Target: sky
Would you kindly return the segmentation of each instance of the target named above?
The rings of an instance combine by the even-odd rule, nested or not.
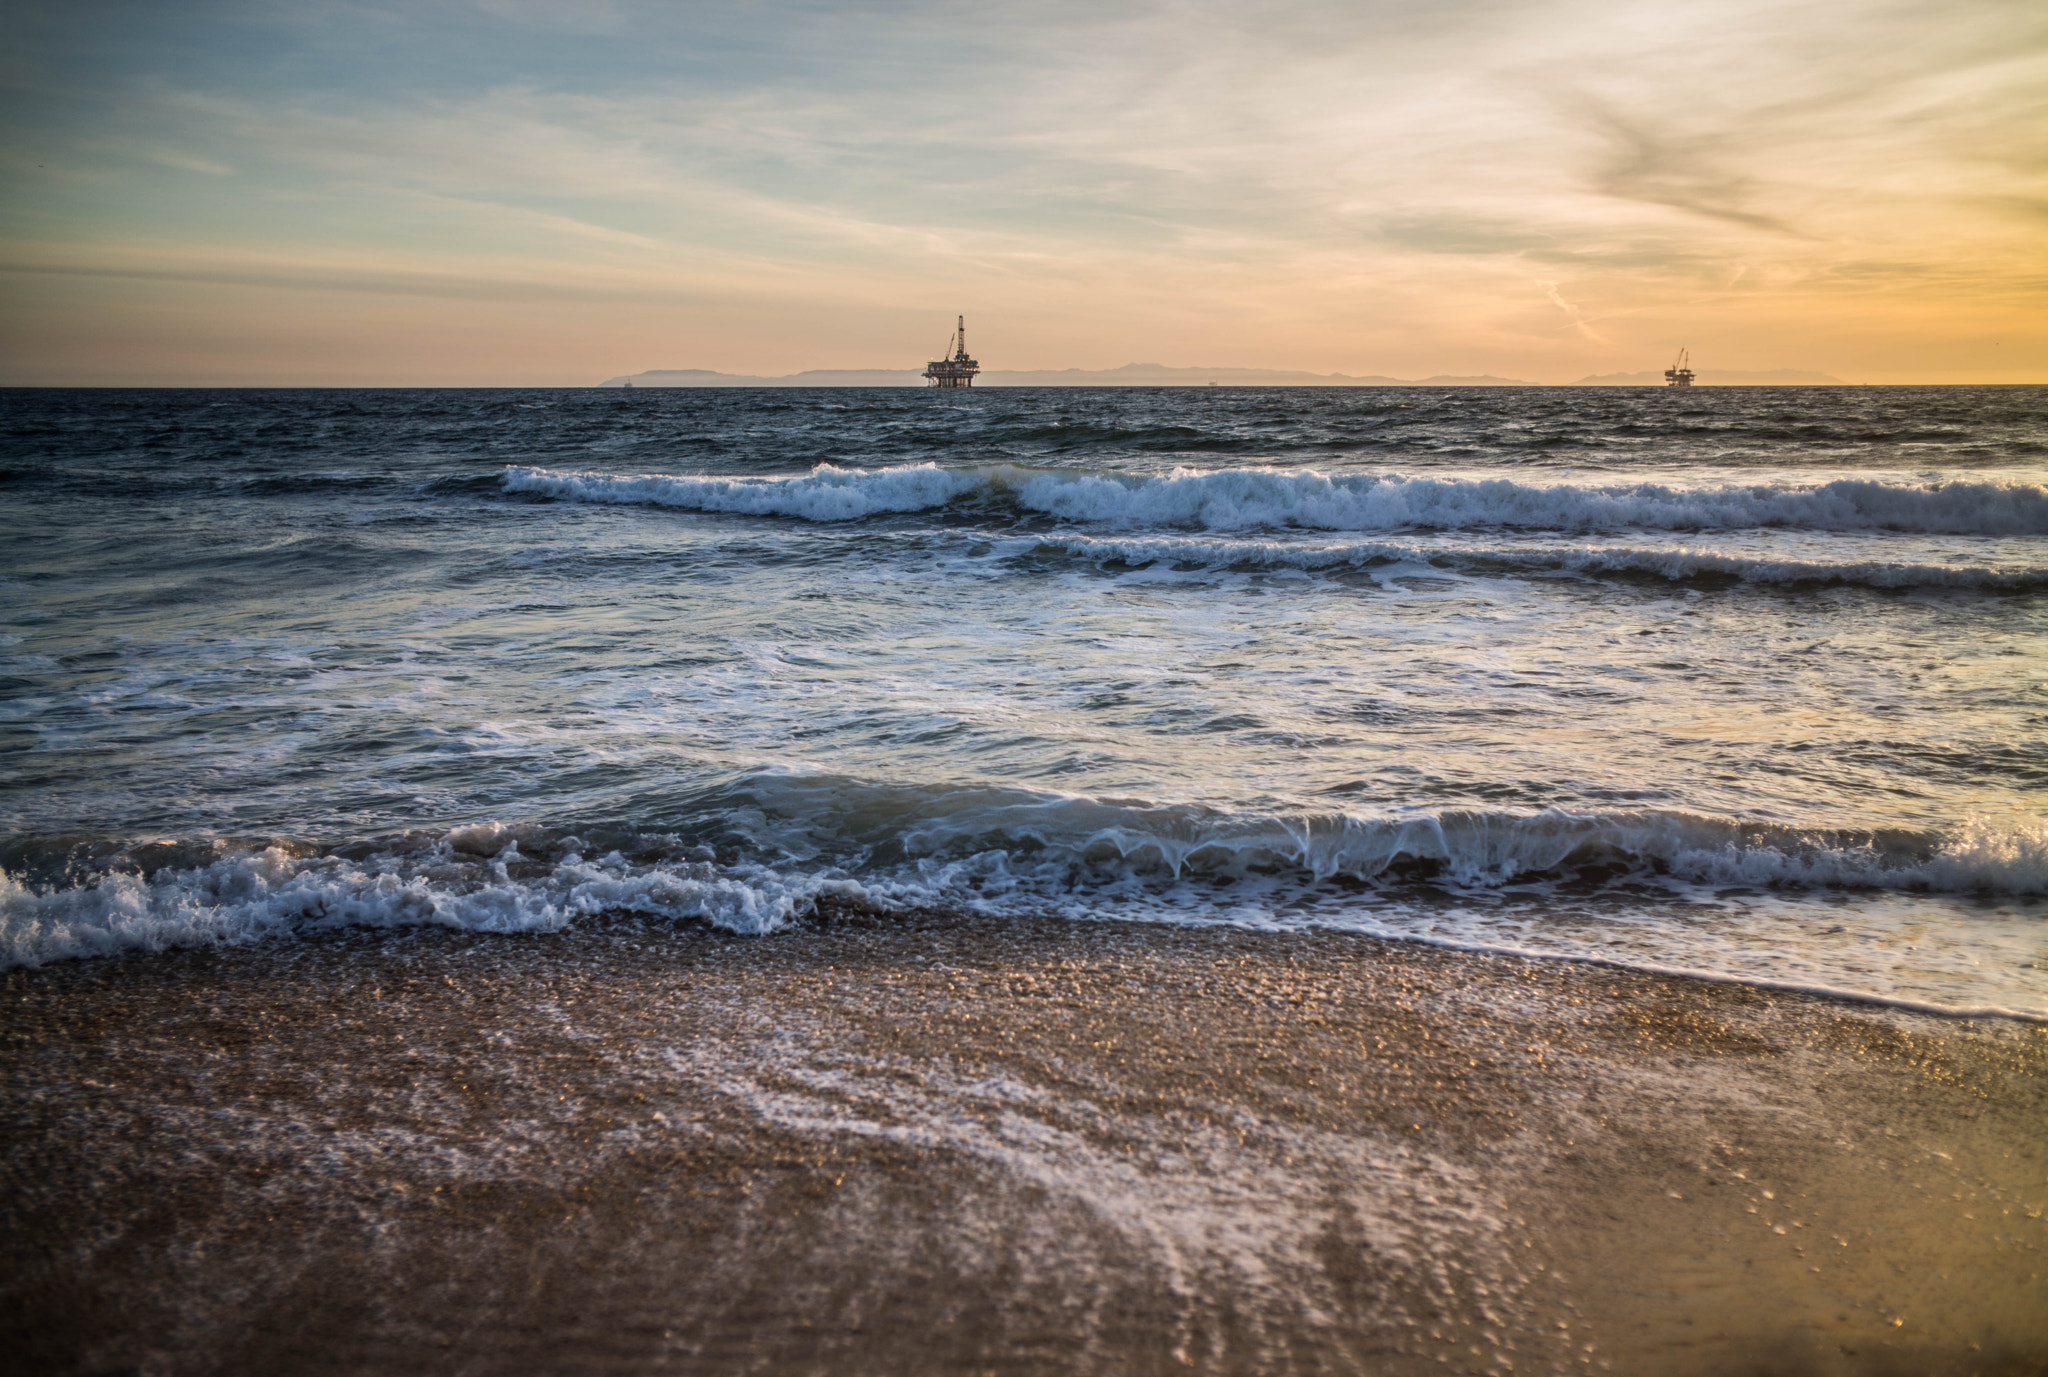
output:
[[[1698,369],[1806,369],[1861,383],[2048,383],[2048,7],[2037,0],[1707,0],[1345,0],[765,2],[620,0],[0,1],[0,385],[581,385],[657,367],[777,374],[812,368],[914,367],[939,354],[958,312],[985,368],[1241,366],[1384,375],[1489,374],[1545,382],[1666,367],[1684,346]]]

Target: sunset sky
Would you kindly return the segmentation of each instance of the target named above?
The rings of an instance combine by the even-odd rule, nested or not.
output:
[[[1133,361],[1395,374],[1490,373],[1547,382],[1666,366],[1682,344],[1702,369],[1816,369],[1855,382],[2048,382],[2048,5],[2009,3],[1362,0],[1291,3],[656,3],[637,0],[302,3],[4,3],[0,384],[583,384],[652,367],[779,373],[819,367],[909,367],[935,355],[959,311],[987,368],[1111,367]]]

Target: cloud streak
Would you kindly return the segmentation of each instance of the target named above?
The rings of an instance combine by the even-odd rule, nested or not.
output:
[[[0,255],[43,286],[23,299],[0,362],[29,350],[58,278],[370,293],[451,301],[586,300],[594,322],[622,319],[614,281],[760,304],[760,328],[732,325],[688,364],[763,372],[876,360],[769,349],[845,347],[830,330],[792,331],[805,292],[817,317],[869,312],[878,352],[915,316],[974,310],[1014,366],[1103,366],[1183,351],[1255,365],[1380,373],[1487,372],[1559,378],[1636,366],[1682,337],[1727,366],[1911,372],[1915,353],[1998,337],[2005,362],[2048,371],[2048,340],[2011,323],[2035,297],[2048,30],[2028,6],[1968,2],[1935,16],[1887,3],[1650,5],[1305,3],[1275,15],[1199,0],[1121,7],[1021,2],[960,28],[916,5],[577,6],[509,0],[483,5],[200,7],[185,30],[87,3],[69,25],[45,16],[28,36],[40,49],[0,72],[14,122],[44,155],[1,165]],[[582,360],[564,351],[559,380],[650,365],[630,357]],[[1921,289],[1938,278],[1952,290],[1944,308]],[[122,40],[96,53],[93,26]]]

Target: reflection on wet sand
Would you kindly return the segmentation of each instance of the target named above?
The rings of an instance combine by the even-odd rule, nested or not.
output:
[[[810,932],[752,940],[621,919],[561,935],[365,934],[11,972],[5,994],[8,1345],[35,1370],[636,1371],[988,1372],[2039,1372],[2048,1356],[2046,1030],[1925,1018],[1731,987],[1324,935],[891,915],[829,907]]]

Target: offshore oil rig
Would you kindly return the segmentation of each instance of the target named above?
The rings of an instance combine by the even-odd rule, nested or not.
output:
[[[971,388],[975,376],[979,371],[979,363],[968,355],[965,348],[964,315],[959,317],[956,330],[948,340],[949,357],[930,362],[922,376],[931,382],[932,386],[942,388]]]
[[[1689,366],[1689,349],[1682,348],[1673,366],[1663,372],[1668,387],[1687,388],[1693,386],[1695,378],[1694,372]]]

